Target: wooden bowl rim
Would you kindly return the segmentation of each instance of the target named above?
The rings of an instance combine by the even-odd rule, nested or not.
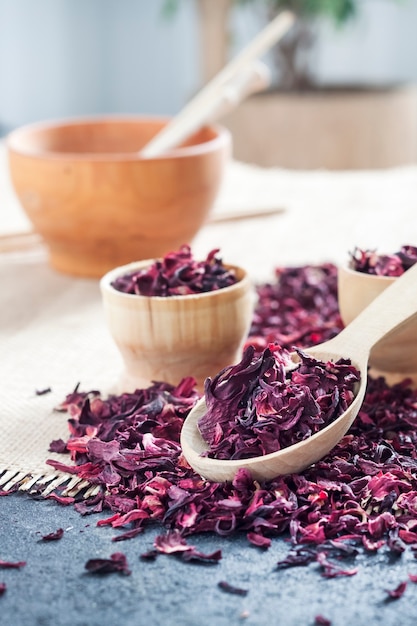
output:
[[[90,124],[94,126],[116,123],[136,124],[159,123],[165,124],[173,118],[166,116],[106,115],[63,119],[54,121],[37,122],[22,126],[10,132],[6,139],[6,145],[9,152],[41,160],[86,161],[134,161],[141,162],[183,158],[215,152],[231,143],[231,132],[225,127],[218,124],[207,124],[203,127],[215,132],[215,137],[205,142],[177,148],[169,150],[163,155],[156,157],[142,157],[139,153],[121,152],[96,153],[92,152],[58,152],[50,150],[38,150],[30,146],[25,146],[26,137],[35,132],[48,132],[60,128],[75,127]]]
[[[209,298],[214,296],[221,297],[221,294],[230,293],[231,291],[240,289],[251,284],[248,273],[245,269],[240,266],[231,264],[223,264],[228,269],[238,270],[241,275],[237,282],[229,286],[219,289],[201,293],[193,294],[165,296],[147,296],[135,294],[129,294],[115,289],[111,284],[115,279],[134,270],[144,268],[152,264],[159,259],[146,259],[148,260],[137,261],[121,266],[116,267],[105,274],[100,280],[100,288],[103,294],[109,294],[128,300],[144,301],[155,300],[153,301],[163,302],[175,300],[178,301],[194,301]]]

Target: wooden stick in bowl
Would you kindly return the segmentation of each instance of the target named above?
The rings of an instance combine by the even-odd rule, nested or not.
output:
[[[172,119],[140,152],[145,157],[154,157],[177,145],[193,132],[207,119],[206,115],[216,108],[216,102],[221,99],[224,88],[229,83],[234,80],[237,75],[246,69],[257,59],[265,53],[288,32],[295,20],[295,15],[289,11],[283,11],[273,20],[229,63],[190,101],[179,114]]]

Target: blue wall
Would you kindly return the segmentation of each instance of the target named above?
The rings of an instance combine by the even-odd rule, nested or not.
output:
[[[180,0],[180,9],[174,19],[168,20],[162,16],[163,0],[0,0],[0,134],[22,124],[45,119],[101,113],[130,113],[175,114],[201,86],[198,26],[196,14],[196,0]],[[326,23],[322,28],[323,37],[314,57],[316,73],[319,82],[381,82],[393,80],[417,80],[417,0],[359,0],[363,8],[359,19],[338,33]],[[259,12],[249,9],[234,11],[232,22],[231,55],[237,52],[261,27]]]
[[[0,0],[0,124],[4,131],[24,123],[51,118],[110,112],[168,114],[176,113],[199,87],[199,63],[193,2],[185,2],[174,19],[168,20],[162,14],[163,0]]]

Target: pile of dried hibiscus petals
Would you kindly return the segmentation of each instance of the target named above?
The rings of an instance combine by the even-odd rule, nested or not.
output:
[[[66,442],[56,441],[51,444],[52,451],[70,452],[74,466],[50,460],[48,464],[102,486],[98,495],[86,500],[80,499],[73,504],[82,515],[109,509],[109,517],[99,521],[98,525],[110,525],[119,532],[114,538],[115,542],[133,537],[157,521],[165,531],[155,540],[154,549],[142,557],[153,558],[160,553],[175,554],[186,560],[217,561],[221,556],[219,551],[207,555],[199,553],[186,539],[194,533],[211,532],[224,536],[243,532],[254,546],[268,548],[273,537],[288,534],[293,545],[286,559],[278,563],[279,568],[316,562],[325,577],[355,575],[356,569],[340,567],[340,559],[346,557],[351,560],[359,549],[374,552],[383,547],[398,555],[408,547],[417,552],[417,394],[406,381],[390,388],[383,379],[370,380],[364,404],[352,428],[327,457],[300,474],[281,477],[263,484],[255,483],[246,471],[238,472],[233,483],[221,484],[207,482],[191,470],[181,453],[179,437],[183,420],[199,398],[191,377],[175,387],[161,382],[129,394],[104,398],[97,391],[83,392],[77,389],[67,397],[60,409],[69,412],[70,439]],[[278,341],[284,348],[301,347],[322,342],[339,332],[341,325],[337,304],[336,267],[328,265],[278,269],[276,282],[258,287],[259,299],[248,343],[260,351],[271,341]],[[401,582],[401,587],[388,593],[394,598],[402,595],[407,584]]]

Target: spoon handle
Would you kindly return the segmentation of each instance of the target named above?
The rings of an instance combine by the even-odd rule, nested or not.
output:
[[[351,356],[362,357],[368,355],[371,349],[376,343],[417,314],[417,263],[397,279],[378,296],[344,329],[331,341],[333,349],[338,343],[338,350],[347,352]]]

